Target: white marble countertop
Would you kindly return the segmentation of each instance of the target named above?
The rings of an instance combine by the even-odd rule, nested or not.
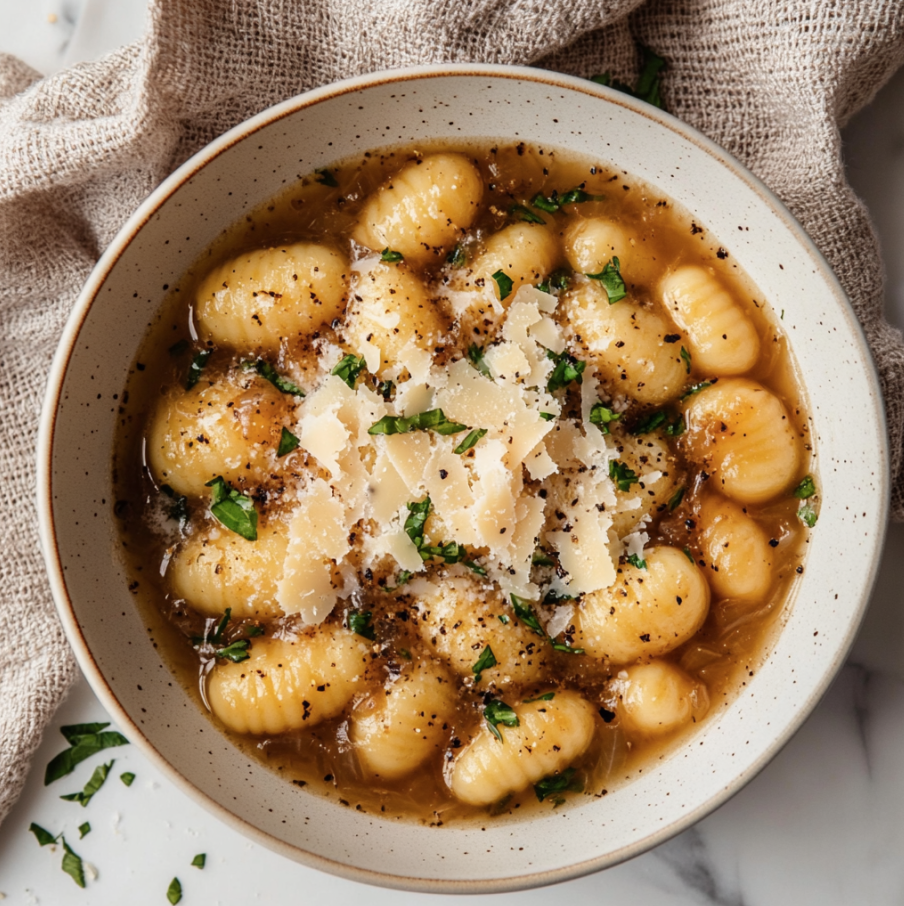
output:
[[[553,888],[492,897],[494,903],[535,904],[566,897],[572,904],[643,904],[647,906],[811,906],[887,906],[904,903],[904,629],[901,571],[904,560],[904,525],[889,528],[878,582],[866,619],[845,668],[806,724],[774,761],[736,797],[687,832],[627,864]],[[165,781],[133,747],[116,749],[114,774],[87,810],[60,801],[58,789],[42,787],[43,766],[62,748],[61,725],[105,719],[105,712],[83,680],[59,711],[38,753],[25,792],[0,829],[0,898],[11,904],[91,904],[97,906],[166,903],[166,889],[175,875],[183,882],[184,904],[328,902],[340,906],[366,898],[375,906],[402,906],[440,897],[370,889],[292,863],[252,843],[219,822]],[[845,154],[850,178],[872,213],[881,238],[889,275],[887,310],[892,323],[904,327],[904,179],[904,69],[845,130]],[[0,0],[0,51],[15,53],[43,73],[96,57],[141,35],[147,0]],[[70,842],[78,841],[77,826],[88,819],[93,831],[74,847],[99,873],[82,891],[59,869],[60,855],[39,847],[27,829],[31,822],[68,833]],[[137,776],[129,789],[114,779],[126,769]],[[189,866],[194,854],[208,854],[204,871]],[[480,896],[466,900],[473,905],[492,899]],[[88,778],[82,769],[73,788]]]

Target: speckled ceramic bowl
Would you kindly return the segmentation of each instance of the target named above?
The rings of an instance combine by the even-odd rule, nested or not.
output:
[[[711,142],[667,114],[589,82],[533,69],[468,65],[425,68],[364,77],[310,92],[265,111],[215,141],[168,178],[131,217],[98,264],[73,311],[51,373],[40,437],[39,512],[49,574],[62,621],[88,680],[120,726],[171,780],[238,830],[291,858],[357,880],[415,890],[456,892],[499,891],[551,883],[613,865],[663,841],[717,807],[755,775],[801,725],[843,662],[871,589],[886,520],[887,456],[881,400],[871,358],[852,309],[826,263],[789,213],[752,175]],[[690,744],[641,778],[607,796],[523,822],[433,829],[381,820],[297,790],[242,753],[217,731],[182,690],[148,638],[117,556],[110,465],[118,398],[143,335],[168,286],[224,228],[301,174],[363,149],[444,136],[525,139],[593,155],[658,186],[701,219],[784,315],[784,325],[807,387],[823,500],[819,524],[811,536],[804,575],[772,655],[731,706],[705,723]],[[838,419],[838,412],[856,412],[856,428]]]

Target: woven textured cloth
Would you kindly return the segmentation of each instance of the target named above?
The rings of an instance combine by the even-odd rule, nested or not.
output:
[[[381,69],[444,61],[532,64],[584,76],[606,71],[633,85],[639,64],[638,43],[654,49],[670,61],[663,92],[669,109],[737,156],[783,199],[824,253],[851,298],[873,351],[885,393],[893,464],[895,513],[904,517],[904,492],[900,476],[904,403],[904,344],[882,317],[883,278],[877,243],[865,211],[844,179],[838,128],[867,101],[904,59],[904,5],[891,0],[509,0],[153,0],[144,40],[100,60],[44,79],[13,57],[0,55],[0,374],[0,522],[4,527],[0,616],[8,643],[0,660],[0,820],[21,789],[43,729],[78,671],[53,609],[36,534],[34,448],[45,377],[66,317],[100,253],[140,201],[173,169],[212,138],[277,101],[338,79]]]

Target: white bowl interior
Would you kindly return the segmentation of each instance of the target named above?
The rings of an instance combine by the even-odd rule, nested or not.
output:
[[[497,67],[448,67],[369,77],[310,93],[272,109],[223,137],[174,174],[132,218],[99,264],[76,308],[51,376],[43,427],[41,483],[43,534],[56,600],[81,664],[107,707],[175,781],[242,830],[291,857],[360,880],[409,888],[452,891],[509,889],[559,880],[615,863],[659,842],[715,807],[760,769],[807,716],[844,657],[866,603],[885,523],[887,472],[882,407],[871,360],[852,310],[829,269],[792,219],[758,182],[717,148],[666,114],[586,82],[540,71]],[[314,168],[369,148],[441,137],[509,137],[554,145],[601,158],[661,188],[701,219],[779,311],[807,386],[823,501],[796,598],[772,655],[729,708],[706,723],[693,742],[650,773],[598,800],[527,822],[429,830],[346,809],[292,787],[236,748],[211,725],[181,688],[149,640],[117,555],[110,464],[118,402],[134,355],[167,289],[227,225]]]

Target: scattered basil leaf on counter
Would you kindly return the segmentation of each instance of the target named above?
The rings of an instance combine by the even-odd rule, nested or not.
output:
[[[52,834],[42,827],[33,822],[29,826],[28,830],[34,834],[40,846],[44,846],[55,843],[58,838],[53,836]]]
[[[169,517],[180,523],[180,529],[189,520],[188,501],[186,496],[177,494],[170,485],[164,484],[160,486],[161,492],[171,499],[173,503],[168,512]]]
[[[618,460],[610,460],[609,465],[609,477],[616,482],[617,487],[619,491],[627,492],[633,483],[639,483],[639,476],[625,464]]]
[[[684,486],[680,486],[675,492],[668,502],[668,508],[669,512],[674,511],[682,502],[686,489]]]
[[[588,278],[599,281],[607,293],[608,300],[610,305],[614,304],[627,296],[625,283],[620,272],[620,262],[618,256],[613,256],[600,272],[596,274],[585,274]]]
[[[663,410],[658,410],[647,414],[631,431],[632,435],[639,436],[650,432],[661,426],[667,420],[667,413]]]
[[[501,301],[506,299],[511,293],[514,285],[512,279],[501,269],[495,272],[492,276],[497,285],[499,292]]]
[[[86,821],[82,824],[78,828],[80,836],[79,839],[83,839],[87,834],[91,832],[91,827],[90,823]]]
[[[280,458],[285,456],[299,447],[300,443],[300,439],[287,429],[284,426],[281,431],[280,439],[277,451],[277,457]]]
[[[364,356],[358,357],[352,354],[348,354],[342,358],[336,366],[332,369],[331,374],[337,376],[346,383],[349,388],[354,390],[358,378],[362,370],[366,370],[366,362]]]
[[[628,563],[635,567],[639,569],[647,569],[647,565],[646,561],[636,554],[631,554],[626,558]]]
[[[799,519],[810,528],[814,527],[818,520],[818,515],[814,508],[809,504],[805,504],[800,507],[797,513]]]
[[[714,378],[715,379],[703,381],[691,386],[681,397],[682,400],[686,399],[715,384],[718,379]]]
[[[479,683],[482,676],[482,672],[496,666],[498,663],[490,646],[486,645],[476,663],[470,668],[475,675],[475,684]]]
[[[201,376],[203,370],[212,352],[211,350],[201,350],[193,357],[186,382],[186,389],[190,390],[197,384]]]
[[[206,854],[202,853],[197,855],[192,859],[191,865],[200,869],[204,869],[206,862]]]
[[[528,628],[540,636],[546,638],[547,636],[540,623],[535,613],[528,602],[512,593],[511,596],[512,605],[516,615],[521,622]]]
[[[397,263],[404,260],[404,255],[398,251],[392,250],[387,247],[382,250],[381,254],[380,261],[386,263]]]
[[[125,786],[130,787],[134,781],[136,776],[133,772],[125,772],[120,775],[120,779]]]
[[[190,346],[189,340],[183,338],[170,346],[168,349],[169,354],[174,357],[178,357],[188,350]]]
[[[247,639],[240,639],[233,642],[229,645],[223,648],[218,649],[214,652],[216,657],[223,658],[235,663],[239,663],[250,658],[247,649],[251,646]]]
[[[683,345],[680,350],[680,355],[685,365],[686,373],[689,375],[691,372],[691,356],[689,352]]]
[[[555,366],[547,382],[547,390],[551,393],[566,386],[571,382],[582,383],[582,374],[586,367],[586,363],[577,359],[567,352],[557,353],[547,348],[547,357],[554,362]]]
[[[263,359],[258,359],[255,361],[247,361],[242,364],[242,368],[247,371],[253,370],[283,393],[300,397],[304,397],[305,393],[300,387],[289,379],[282,376],[277,372],[275,368]]]
[[[103,764],[97,767],[89,780],[84,787],[82,791],[74,793],[63,795],[59,798],[69,801],[74,801],[80,803],[82,807],[86,807],[93,797],[103,785],[115,760],[111,760],[109,763]]]
[[[518,727],[520,724],[518,717],[512,708],[501,700],[493,699],[486,703],[484,710],[484,717],[492,733],[500,742],[504,742],[502,735],[498,728],[499,724],[509,727]]]
[[[492,377],[484,358],[484,350],[475,344],[472,344],[468,349],[467,355],[472,364],[479,373],[487,377]]]
[[[45,771],[44,786],[48,785],[58,779],[71,773],[79,763],[105,749],[129,744],[128,740],[120,733],[115,731],[102,731],[109,723],[76,725],[61,728],[61,731],[70,743],[70,748],[60,753],[51,760]]]
[[[547,567],[554,567],[555,563],[553,559],[547,555],[545,551],[541,549],[537,549],[532,556],[532,565]]]
[[[467,259],[465,251],[461,243],[458,243],[449,254],[446,259],[447,263],[454,267],[461,267],[465,265]]]
[[[596,425],[603,435],[611,433],[608,427],[610,423],[621,419],[622,414],[614,411],[605,406],[602,402],[598,402],[591,408],[589,417],[590,423]]]
[[[211,514],[227,528],[248,540],[253,541],[257,539],[257,530],[258,514],[251,499],[241,494],[227,483],[221,475],[204,485],[212,488]]]
[[[661,94],[661,72],[666,66],[666,60],[648,48],[641,46],[640,48],[643,58],[640,75],[634,89],[625,83],[612,79],[609,72],[592,76],[590,80],[638,98],[661,109],[666,110]]]
[[[64,849],[64,853],[61,866],[63,871],[69,875],[80,888],[86,888],[83,863],[81,858],[72,850],[63,837],[62,841]]]
[[[418,430],[432,430],[445,436],[454,434],[469,430],[467,426],[448,420],[441,409],[433,409],[410,417],[394,416],[386,415],[369,428],[368,433],[372,435],[392,435],[412,432]]]
[[[811,475],[807,475],[794,490],[793,494],[795,498],[802,499],[807,499],[813,496],[816,492],[815,481]]]
[[[321,168],[319,169],[315,169],[316,179],[317,183],[333,188],[338,187],[338,183],[330,170],[325,168]]]
[[[460,444],[453,449],[454,454],[462,454],[474,447],[481,438],[487,434],[487,429],[475,429],[470,432]]]
[[[555,692],[548,692],[533,698],[525,699],[523,703],[531,703],[541,701],[548,701],[553,700],[555,696]]]
[[[574,777],[576,772],[574,768],[567,768],[559,774],[548,776],[533,786],[538,799],[541,802],[551,795],[566,792],[583,792],[583,783]]]
[[[375,630],[371,624],[373,616],[372,612],[368,611],[349,610],[347,618],[347,626],[353,632],[371,641],[375,641]]]
[[[526,222],[540,224],[546,224],[545,220],[525,206],[520,204],[514,204],[508,209],[508,214],[515,217],[519,220]]]
[[[182,899],[182,889],[181,884],[178,878],[174,877],[169,886],[166,893],[167,899],[172,906],[176,906]]]

